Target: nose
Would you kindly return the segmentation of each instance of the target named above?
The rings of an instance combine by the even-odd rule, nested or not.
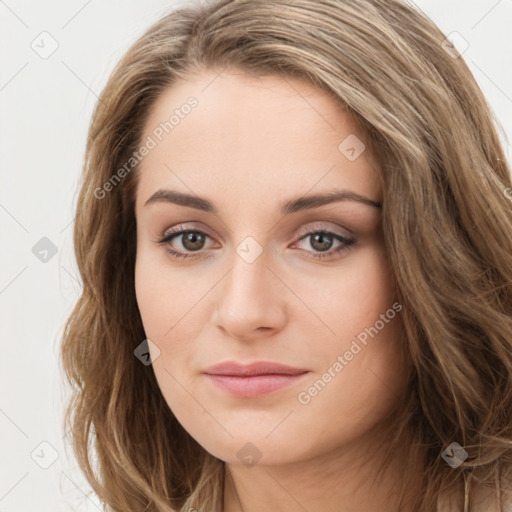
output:
[[[254,261],[250,262],[241,257],[238,253],[234,253],[232,267],[217,288],[217,303],[214,311],[213,318],[215,325],[227,335],[235,339],[247,341],[270,336],[281,330],[285,324],[287,312],[285,294],[286,288],[268,264],[268,259],[264,252]]]

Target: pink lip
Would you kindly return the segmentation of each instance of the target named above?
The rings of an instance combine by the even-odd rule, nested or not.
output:
[[[283,388],[294,383],[308,373],[308,370],[266,361],[258,362],[247,365],[242,365],[235,362],[227,361],[208,368],[205,372],[216,386],[234,396],[248,398],[264,395]]]

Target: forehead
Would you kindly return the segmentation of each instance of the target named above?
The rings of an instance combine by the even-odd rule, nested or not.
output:
[[[375,199],[380,198],[381,189],[376,169],[378,164],[365,146],[365,136],[354,118],[327,93],[300,79],[276,75],[256,77],[234,70],[221,72],[203,71],[173,85],[164,91],[153,106],[145,126],[143,140],[153,139],[154,146],[142,160],[139,167],[140,177],[137,195],[138,207],[155,189],[167,186],[184,190],[184,186],[199,194],[230,193],[235,196],[249,195],[263,200],[273,196],[288,196],[314,189],[319,192],[344,187]]]

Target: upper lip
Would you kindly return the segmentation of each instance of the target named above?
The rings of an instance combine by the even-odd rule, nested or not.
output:
[[[260,361],[247,364],[243,364],[233,361],[225,361],[210,367],[203,372],[212,375],[237,376],[251,376],[271,374],[274,375],[278,374],[283,375],[298,375],[308,372],[308,370],[289,366],[278,363],[266,361]]]

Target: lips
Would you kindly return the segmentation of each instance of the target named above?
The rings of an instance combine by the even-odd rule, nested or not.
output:
[[[305,373],[309,370],[292,367],[278,363],[262,361],[245,365],[232,361],[226,361],[208,368],[204,373],[212,375],[237,376],[245,376],[266,375],[270,374],[277,375],[296,375]]]
[[[253,398],[271,393],[289,386],[301,379],[309,372],[309,370],[267,361],[255,362],[247,365],[243,365],[233,361],[227,361],[211,367],[204,371],[211,381],[216,387],[233,396],[245,398]]]

